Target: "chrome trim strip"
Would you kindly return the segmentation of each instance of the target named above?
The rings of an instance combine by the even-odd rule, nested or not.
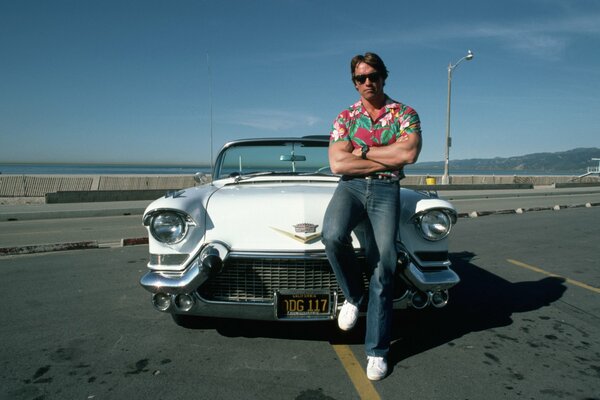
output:
[[[169,266],[182,265],[188,258],[190,254],[152,254],[151,252],[149,264],[156,266]]]
[[[235,258],[259,258],[282,259],[327,259],[326,253],[322,250],[313,250],[315,251],[295,252],[267,252],[269,251],[262,252],[240,251],[233,251],[228,254],[228,257]],[[356,252],[358,257],[364,256],[364,250],[360,250]]]
[[[448,289],[460,282],[460,278],[455,272],[448,268],[440,271],[424,272],[418,269],[416,265],[411,262],[408,267],[404,272],[405,275],[410,282],[420,290],[425,291],[436,291]]]
[[[178,209],[172,208],[156,208],[145,213],[142,221],[144,226],[149,226],[151,220],[155,214],[163,212],[172,212],[178,214],[183,218],[187,225],[198,226],[196,222],[190,215],[183,211]]]
[[[420,265],[422,270],[426,270],[428,268],[437,268],[435,267],[442,268],[447,268],[451,266],[451,262],[450,260],[446,260],[444,261],[440,261],[424,262],[420,262]]]
[[[194,290],[209,278],[210,271],[198,262],[197,258],[186,270],[181,273],[175,274],[169,274],[157,271],[151,271],[142,276],[140,283],[145,289],[152,293],[165,292],[171,294],[189,293]]]
[[[169,308],[166,312],[173,313],[179,313],[183,315],[192,315],[206,317],[231,318],[254,320],[279,321],[283,323],[292,322],[298,322],[298,319],[277,319],[274,312],[274,303],[264,304],[266,303],[253,303],[235,304],[223,302],[209,302],[196,295],[196,302],[190,311],[184,313],[175,311],[174,307]],[[394,300],[394,309],[405,309],[409,307],[408,292],[399,299]],[[336,304],[332,319],[335,320],[342,304]],[[323,319],[303,319],[302,321],[308,323],[318,321],[323,321]]]

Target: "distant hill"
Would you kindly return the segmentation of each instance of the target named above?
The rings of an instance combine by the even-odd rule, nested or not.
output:
[[[600,148],[577,148],[569,151],[550,153],[537,153],[505,158],[478,159],[450,160],[451,168],[456,169],[479,170],[483,171],[488,170],[526,171],[552,172],[585,172],[589,166],[597,166],[597,162],[592,162],[591,158],[600,158]],[[410,167],[414,172],[420,168],[443,168],[444,162],[420,162]]]

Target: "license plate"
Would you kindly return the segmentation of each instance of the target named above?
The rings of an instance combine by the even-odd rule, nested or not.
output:
[[[324,291],[279,291],[275,293],[275,299],[276,315],[278,319],[328,319],[332,318],[332,302],[332,297],[330,292],[326,290]]]

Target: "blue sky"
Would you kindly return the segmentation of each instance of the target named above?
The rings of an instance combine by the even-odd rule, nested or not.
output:
[[[226,141],[249,137],[327,134],[337,113],[358,99],[350,80],[349,61],[354,55],[372,51],[382,56],[390,72],[385,91],[393,98],[408,104],[419,112],[422,122],[424,145],[419,161],[441,161],[444,156],[448,64],[457,62],[470,48],[476,57],[454,69],[452,83],[452,138],[451,159],[504,157],[541,152],[563,151],[579,147],[600,147],[600,0],[419,1],[336,1],[317,0],[219,1],[1,0],[0,11],[0,162],[79,162],[199,164],[208,162],[211,153],[210,134],[212,130],[214,155]]]

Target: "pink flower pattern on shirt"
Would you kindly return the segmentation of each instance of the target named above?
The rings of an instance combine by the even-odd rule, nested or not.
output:
[[[371,147],[384,146],[396,142],[401,136],[413,134],[421,134],[420,120],[416,111],[408,106],[386,97],[385,107],[377,118],[373,121],[360,100],[340,113],[335,120],[330,135],[330,142],[345,141],[351,141],[354,148],[359,148],[365,145]],[[403,176],[402,171],[387,171],[388,174]]]
[[[342,140],[350,140],[355,148],[361,147],[365,144],[371,147],[385,145],[393,143],[403,135],[414,134],[421,134],[420,121],[418,115],[415,110],[408,106],[393,100],[387,97],[385,108],[375,121],[372,121],[370,116],[359,101],[340,113],[335,120],[330,135],[330,141],[335,142]]]

